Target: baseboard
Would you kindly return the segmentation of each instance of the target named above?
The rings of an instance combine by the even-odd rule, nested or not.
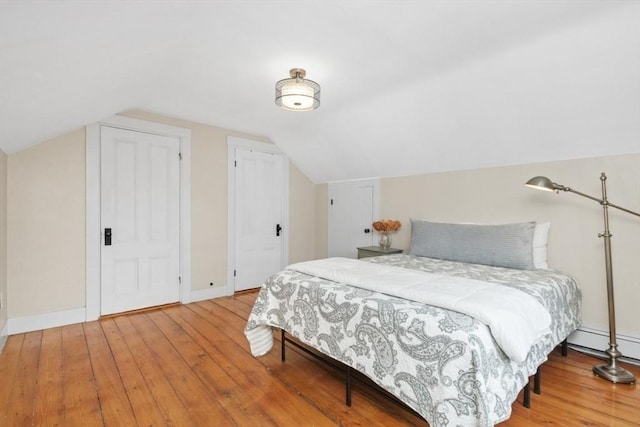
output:
[[[2,330],[0,330],[0,353],[1,353],[7,340],[8,334],[9,336],[8,329],[8,319],[4,324]]]
[[[37,315],[12,318],[8,319],[8,332],[10,335],[62,326],[72,324],[85,322],[86,318],[86,310],[83,306],[82,308],[71,309],[62,311]]]
[[[576,350],[582,350],[590,354],[606,357],[605,350],[609,348],[609,332],[598,329],[585,326],[581,326],[567,338],[570,345],[579,347]],[[640,338],[622,334],[616,334],[616,339],[618,346],[618,350],[624,355],[620,360],[636,365],[640,365]]]
[[[220,297],[229,296],[227,292],[226,286],[219,286],[217,287],[213,287],[204,289],[196,290],[192,290],[190,294],[190,302],[194,302],[206,300]]]
[[[73,309],[57,312],[13,318],[8,319],[3,330],[3,335],[0,335],[0,345],[5,340],[7,335],[11,335],[21,333],[45,329],[77,323],[84,323],[86,320],[86,310],[83,306],[82,308]],[[226,296],[226,287],[216,287],[214,288],[198,290],[190,292],[190,301],[193,302]]]

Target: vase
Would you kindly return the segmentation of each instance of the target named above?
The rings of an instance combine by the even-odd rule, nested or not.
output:
[[[391,238],[389,232],[383,231],[379,232],[380,236],[379,237],[379,245],[382,249],[386,250],[390,248],[391,244]]]

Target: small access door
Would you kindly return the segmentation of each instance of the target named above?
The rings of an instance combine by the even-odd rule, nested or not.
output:
[[[378,213],[379,187],[379,179],[369,180],[351,181],[329,184],[328,189],[329,200],[328,227],[329,234],[328,239],[328,256],[333,257],[340,257],[357,258],[357,247],[372,246],[377,237],[371,223],[376,220]]]

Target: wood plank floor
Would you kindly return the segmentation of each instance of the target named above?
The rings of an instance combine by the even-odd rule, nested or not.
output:
[[[252,292],[230,297],[109,318],[98,321],[9,336],[0,358],[0,426],[234,426],[427,426],[426,422],[398,405],[355,383],[352,408],[345,406],[343,376],[290,346],[286,363],[281,363],[279,348],[258,359],[251,357],[243,330],[256,293]],[[512,418],[500,426],[640,426],[640,388],[636,385],[615,385],[593,376],[590,369],[597,359],[572,351],[564,359],[556,350],[542,369],[543,395],[532,394],[532,409],[521,406],[522,394],[514,405]],[[627,366],[639,377],[640,368]]]

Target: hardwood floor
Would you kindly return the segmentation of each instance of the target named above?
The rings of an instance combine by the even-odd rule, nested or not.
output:
[[[0,426],[191,426],[357,426],[427,426],[426,422],[404,408],[355,383],[352,408],[345,406],[343,376],[290,346],[287,351],[287,362],[281,363],[279,347],[257,360],[250,355],[243,330],[256,293],[252,292],[230,297],[109,318],[93,322],[10,336],[0,357]],[[528,410],[521,405],[522,394],[514,405],[512,417],[500,426],[640,426],[640,388],[636,385],[615,385],[593,376],[590,368],[598,360],[571,350],[568,358],[561,357],[558,350],[542,368],[542,395],[532,394],[532,407]],[[626,365],[639,377],[640,368]]]

